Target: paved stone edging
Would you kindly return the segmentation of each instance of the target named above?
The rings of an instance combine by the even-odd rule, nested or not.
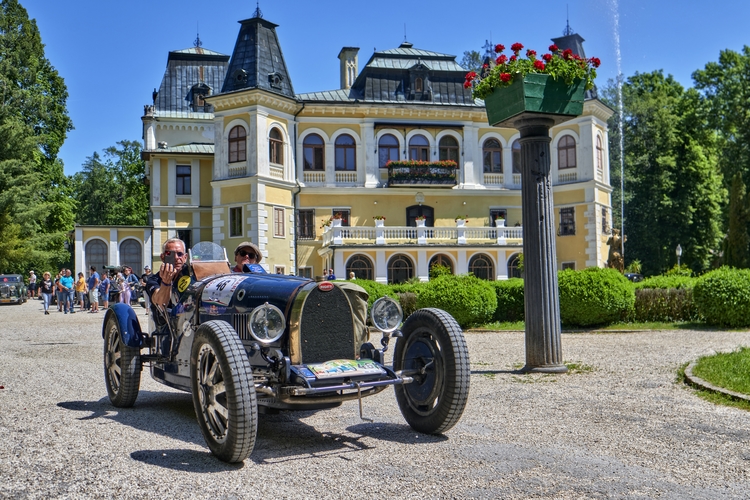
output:
[[[715,392],[724,394],[733,398],[750,402],[750,396],[713,385],[706,381],[694,375],[693,370],[697,362],[693,360],[685,369],[685,377],[687,382],[694,387]]]

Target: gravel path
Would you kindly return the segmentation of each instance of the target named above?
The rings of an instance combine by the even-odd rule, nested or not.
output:
[[[360,421],[356,401],[328,411],[261,415],[256,450],[242,465],[227,465],[210,456],[199,431],[189,395],[158,384],[145,373],[135,408],[118,410],[109,404],[103,381],[101,323],[104,314],[42,315],[40,301],[0,308],[0,452],[0,498],[356,498],[750,498],[750,412],[710,404],[697,397],[693,390],[675,381],[678,367],[700,356],[750,344],[749,332],[706,332],[684,331],[562,335],[564,361],[579,363],[584,370],[566,375],[519,375],[511,372],[525,363],[523,333],[467,333],[472,370],[470,400],[461,422],[444,437],[415,434],[403,421],[391,389],[364,401],[365,414],[376,422]],[[137,310],[145,325],[144,309]]]

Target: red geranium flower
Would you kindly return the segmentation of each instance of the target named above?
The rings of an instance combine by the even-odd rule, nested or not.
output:
[[[468,80],[466,80],[464,84],[464,88],[467,89],[471,87],[471,82]]]
[[[530,58],[537,55],[537,52],[534,50],[530,49],[526,51],[526,56]]]
[[[475,79],[477,77],[477,73],[473,71],[472,71],[468,73],[467,72],[466,79],[468,81]]]
[[[511,75],[508,73],[501,73],[500,76],[501,81],[508,83],[511,79]]]
[[[589,59],[589,61],[592,65],[594,68],[598,68],[600,65],[600,59],[596,57],[593,57]]]
[[[508,59],[506,55],[503,54],[499,56],[496,61],[497,64],[504,64],[506,63]]]
[[[551,54],[547,53],[548,54],[545,54],[541,57],[545,60],[543,61],[549,62],[552,58],[553,56]]]
[[[495,47],[495,51],[496,53],[500,53],[504,51],[505,50],[505,46],[501,44],[497,44]]]
[[[511,46],[511,50],[516,53],[520,52],[524,47],[521,43],[516,42]]]
[[[557,52],[558,50],[558,48],[556,44],[553,44],[549,46],[549,51],[552,52]]]
[[[565,49],[562,54],[562,55],[565,60],[569,60],[573,58],[573,54],[571,49]]]
[[[514,55],[510,57],[509,61],[512,62],[517,60],[517,56],[515,55]]]
[[[484,65],[483,63],[483,68],[488,68],[489,66],[489,65],[485,63]]]
[[[543,71],[545,68],[545,63],[540,60],[535,60],[534,63],[534,68],[538,70]]]

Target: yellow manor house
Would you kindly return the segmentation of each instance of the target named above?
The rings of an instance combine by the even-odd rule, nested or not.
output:
[[[470,272],[489,281],[518,276],[518,259],[522,251],[520,150],[518,130],[488,127],[483,101],[473,101],[470,90],[463,87],[466,70],[452,56],[420,49],[407,42],[393,49],[374,52],[360,72],[357,47],[343,47],[340,52],[340,89],[295,95],[275,27],[257,12],[254,17],[242,21],[232,57],[197,46],[168,53],[166,72],[143,116],[143,154],[150,191],[152,227],[76,227],[76,268],[130,265],[138,274],[145,265],[158,261],[162,242],[179,235],[189,246],[205,239],[223,245],[230,255],[237,244],[250,239],[262,249],[264,267],[270,272],[316,277],[333,270],[339,280],[354,276],[384,282],[399,282],[415,277],[427,281],[431,265],[441,263],[457,274]],[[607,120],[613,111],[596,98],[595,90],[587,93],[583,115],[554,127],[550,133],[558,267],[564,270],[606,265],[611,214]],[[552,40],[584,57],[581,37],[574,33]]]

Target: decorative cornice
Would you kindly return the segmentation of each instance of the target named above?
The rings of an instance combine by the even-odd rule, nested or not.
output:
[[[296,114],[303,106],[302,104],[293,99],[278,95],[272,94],[266,91],[258,89],[251,89],[242,91],[220,94],[206,98],[206,101],[213,105],[215,114],[222,111],[229,111],[236,108],[245,106],[260,105],[286,112],[292,114]]]

